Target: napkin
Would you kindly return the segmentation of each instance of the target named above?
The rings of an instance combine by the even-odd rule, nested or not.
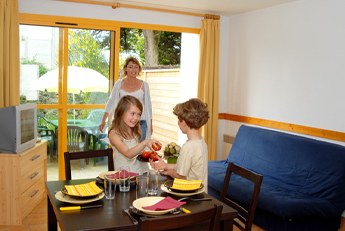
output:
[[[179,207],[187,203],[185,202],[181,202],[174,199],[168,196],[169,197],[167,197],[153,205],[149,206],[143,206],[142,208],[146,210],[155,211],[165,210],[174,209]]]
[[[96,181],[95,181],[84,184],[76,185],[65,185],[65,187],[69,195],[80,196],[90,196],[97,195],[103,191],[96,185]]]
[[[126,171],[127,170],[123,170],[120,172],[115,172],[115,174],[113,174],[105,175],[110,179],[115,179],[116,176],[116,179],[120,179],[120,175],[122,177],[124,175],[128,177],[128,176],[131,177],[138,175],[139,175],[139,173],[135,173]]]
[[[186,181],[188,180],[177,179],[175,178],[172,186],[170,187],[174,189],[185,190],[195,190],[200,188],[201,184],[202,181],[200,180]]]

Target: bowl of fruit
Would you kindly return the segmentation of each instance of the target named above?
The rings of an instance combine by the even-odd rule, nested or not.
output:
[[[140,155],[138,155],[137,159],[140,160],[138,161],[149,162],[150,159],[154,160],[152,161],[156,161],[158,160],[157,156],[159,156],[156,151],[146,150],[144,150]]]

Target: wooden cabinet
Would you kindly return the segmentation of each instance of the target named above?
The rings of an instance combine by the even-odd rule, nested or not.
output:
[[[46,196],[45,182],[47,181],[47,145],[46,141],[41,141],[33,147],[18,154],[0,153],[0,225],[21,225],[23,220]]]

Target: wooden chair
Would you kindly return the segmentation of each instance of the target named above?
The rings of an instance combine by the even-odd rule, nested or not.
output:
[[[234,225],[238,227],[242,231],[250,231],[253,223],[254,215],[259,195],[262,181],[264,176],[255,173],[249,170],[237,165],[232,162],[229,162],[220,197],[220,201],[227,204],[232,207],[238,211],[238,220],[234,219]],[[250,204],[248,210],[244,208],[232,200],[226,197],[227,192],[229,185],[232,173],[234,173],[240,176],[245,178],[254,183],[253,191]]]
[[[215,204],[213,208],[208,209],[198,212],[194,212],[186,214],[175,216],[170,216],[155,218],[141,217],[139,220],[139,229],[137,230],[144,231],[153,231],[173,229],[190,226],[190,225],[205,221],[210,220],[210,226],[209,230],[215,231],[219,229],[220,220],[220,216],[222,211],[223,205],[219,204]]]
[[[113,151],[111,148],[104,150],[99,150],[93,151],[95,150],[80,152],[66,152],[64,153],[65,163],[65,172],[66,180],[71,180],[71,160],[80,159],[91,158],[104,157],[108,157],[108,171],[114,171]]]

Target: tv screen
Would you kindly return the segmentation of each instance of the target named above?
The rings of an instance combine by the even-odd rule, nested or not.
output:
[[[21,124],[20,122],[21,128],[21,144],[25,143],[35,138],[34,129],[33,129],[35,125],[34,126],[35,116],[35,110],[33,109],[26,109],[28,110],[24,110],[20,111],[20,118]]]

